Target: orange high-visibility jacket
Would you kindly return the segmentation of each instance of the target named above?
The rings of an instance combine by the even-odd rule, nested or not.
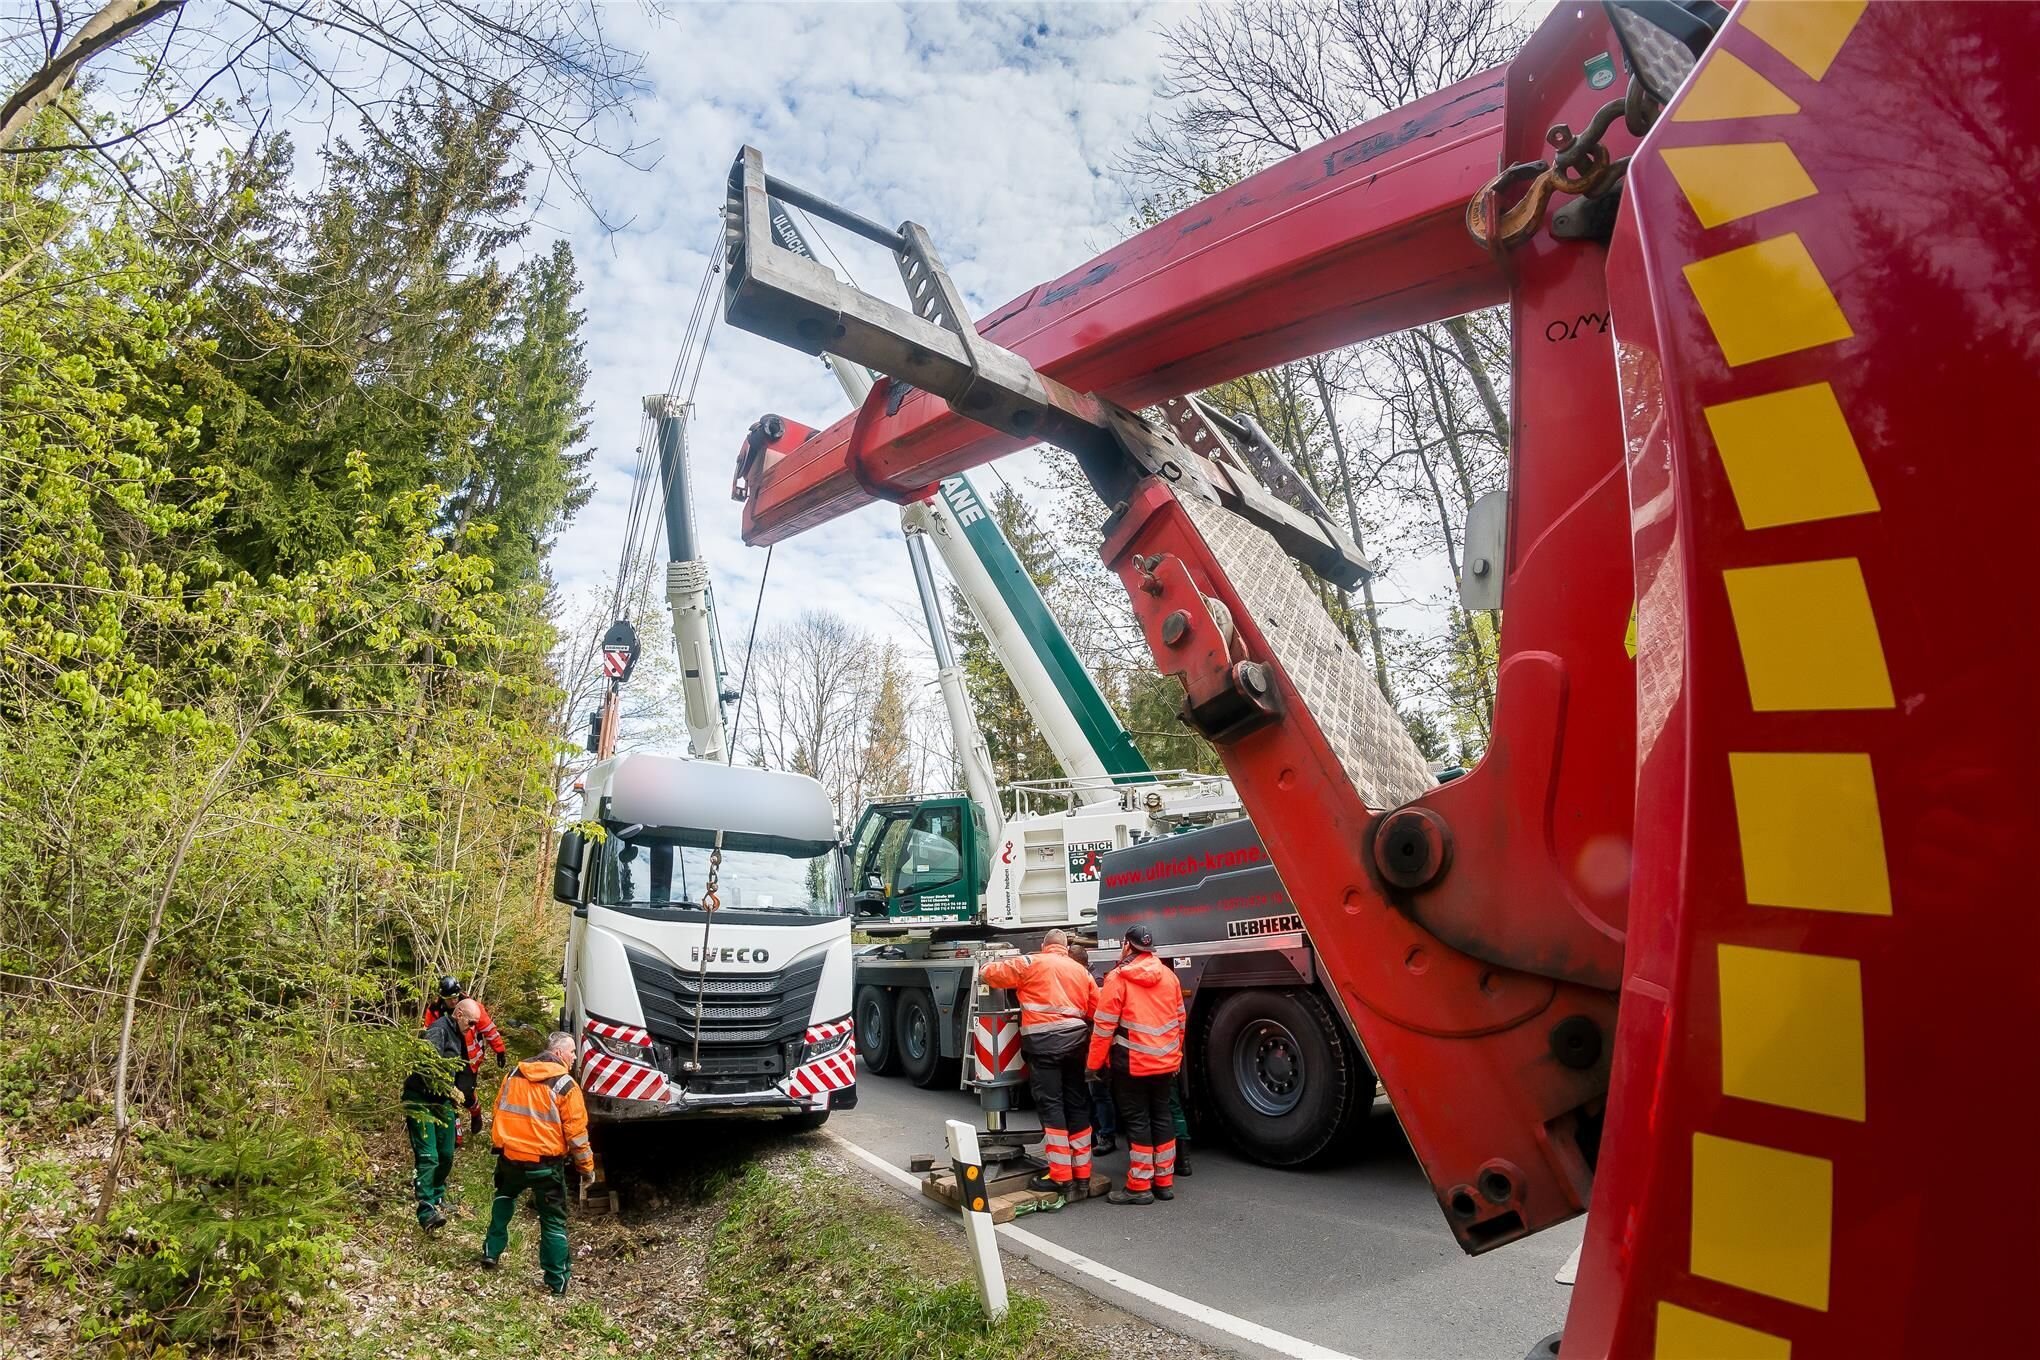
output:
[[[492,1145],[511,1161],[528,1165],[568,1156],[580,1172],[592,1173],[593,1161],[585,1103],[580,1088],[566,1068],[547,1058],[523,1060],[502,1083],[495,1104],[491,1135]]]
[[[980,978],[987,986],[1015,990],[1021,1010],[1022,1050],[1052,1056],[1072,1052],[1082,1044],[1097,1005],[1098,987],[1087,969],[1075,962],[1064,944],[1047,943],[1039,953],[993,960],[981,967]]]
[[[1109,1050],[1117,1049],[1124,1054],[1125,1070],[1135,1077],[1172,1074],[1181,1067],[1186,1017],[1181,987],[1172,969],[1151,953],[1141,953],[1107,973],[1100,992],[1086,1065],[1094,1070],[1105,1065]]]

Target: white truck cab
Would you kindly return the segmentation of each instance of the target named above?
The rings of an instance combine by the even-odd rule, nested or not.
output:
[[[564,967],[566,1027],[579,1044],[580,1076],[592,1120],[599,1122],[743,1114],[788,1116],[809,1127],[855,1102],[856,1057],[851,1028],[851,928],[841,884],[842,855],[832,807],[820,784],[803,775],[659,755],[627,754],[600,761],[585,774],[582,824],[563,835],[556,867],[554,895],[574,908]],[[717,831],[722,835],[715,911],[703,907]]]

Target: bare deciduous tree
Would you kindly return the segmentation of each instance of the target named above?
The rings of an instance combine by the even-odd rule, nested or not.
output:
[[[744,756],[766,766],[808,774],[821,782],[846,821],[869,799],[952,782],[953,761],[938,724],[930,719],[928,697],[894,644],[877,638],[833,613],[811,609],[761,634],[750,659],[750,696],[741,747]]]
[[[1507,59],[1521,43],[1521,19],[1489,0],[1245,0],[1239,4],[1207,5],[1165,31],[1166,112],[1151,121],[1122,167],[1144,188],[1164,191],[1195,183],[1218,167],[1246,173]]]
[[[1207,5],[1164,31],[1167,109],[1150,123],[1121,167],[1150,196],[1146,220],[1243,175],[1508,59],[1523,40],[1522,16],[1489,0],[1243,0],[1239,4]],[[1467,505],[1505,479],[1507,342],[1491,318],[1466,316],[1297,363],[1215,390],[1220,404],[1251,409],[1329,504],[1344,503],[1346,526],[1357,542],[1383,556],[1443,556],[1456,577]],[[1492,718],[1493,619],[1476,623],[1451,600],[1411,602],[1443,615],[1443,646],[1413,645],[1385,628],[1371,582],[1357,602],[1342,601],[1332,612],[1372,652],[1377,682],[1393,699],[1387,657],[1421,660],[1402,697],[1451,709],[1464,742],[1478,747]]]
[[[84,12],[53,0],[34,0],[0,22],[0,154],[36,149],[22,140],[27,128],[87,72],[97,73],[103,103],[114,110],[89,125],[73,118],[74,145],[104,151],[177,134],[190,119],[276,131],[294,121],[364,123],[372,129],[405,93],[476,105],[508,87],[519,129],[578,193],[572,167],[582,151],[600,149],[628,155],[639,147],[614,143],[615,123],[630,95],[643,87],[641,57],[618,46],[603,29],[601,4],[561,0],[110,0]]]

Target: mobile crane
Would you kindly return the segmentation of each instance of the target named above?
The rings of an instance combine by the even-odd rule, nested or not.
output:
[[[1564,1356],[2002,1354],[2022,1349],[2040,1181],[2026,1173],[2027,1121],[2004,1115],[2031,1062],[2002,1039],[2032,1029],[2028,850],[2040,829],[2018,776],[2037,754],[2028,693],[2032,643],[1997,617],[2022,549],[1979,517],[1969,470],[1996,503],[2023,504],[2038,487],[2024,452],[2039,290],[2021,169],[2040,148],[2040,105],[2025,94],[2040,18],[2032,5],[1612,2],[1553,10],[1514,58],[1269,167],[1000,308],[975,330],[921,227],[888,228],[808,194],[804,207],[893,248],[915,307],[892,308],[773,253],[756,228],[769,179],[755,150],[734,166],[724,312],[735,325],[888,373],[855,417],[754,470],[746,538],[776,541],[873,499],[900,499],[1035,439],[1071,447],[1110,511],[1102,542],[1163,671],[1183,680],[1187,721],[1213,739],[1356,1025],[1457,1240],[1482,1252],[1592,1208],[1563,1341]],[[1297,597],[1292,555],[1348,581],[1365,569],[1333,528],[1287,512],[1138,408],[1270,364],[1496,303],[1508,305],[1514,356],[1501,656],[1493,743],[1474,771],[1407,800],[1384,795],[1374,735],[1385,720],[1313,600]],[[2009,1169],[1976,1188],[1969,1168]]]

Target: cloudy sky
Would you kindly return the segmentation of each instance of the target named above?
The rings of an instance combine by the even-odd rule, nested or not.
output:
[[[602,583],[616,570],[645,393],[665,391],[716,229],[729,164],[742,144],[759,146],[771,171],[889,224],[910,217],[926,226],[977,315],[1094,254],[1121,236],[1131,205],[1110,168],[1153,105],[1165,5],[677,5],[661,20],[612,6],[619,39],[648,53],[654,92],[635,101],[635,135],[656,141],[657,165],[646,172],[592,160],[583,165],[592,198],[623,229],[607,234],[588,212],[563,202],[542,213],[537,246],[548,228],[571,239],[582,267],[597,465],[595,497],[557,544],[555,571],[575,607],[602,609]],[[730,644],[741,645],[765,553],[740,542],[739,509],[725,494],[736,448],[749,423],[766,410],[825,426],[848,409],[833,379],[815,359],[719,325],[714,335],[691,424],[698,521]],[[895,510],[876,506],[778,547],[762,611],[767,628],[807,607],[829,608],[926,654]],[[824,233],[863,287],[899,291],[887,256],[857,251],[833,228]],[[999,466],[1006,478],[1025,485],[1033,460],[1023,453]]]

